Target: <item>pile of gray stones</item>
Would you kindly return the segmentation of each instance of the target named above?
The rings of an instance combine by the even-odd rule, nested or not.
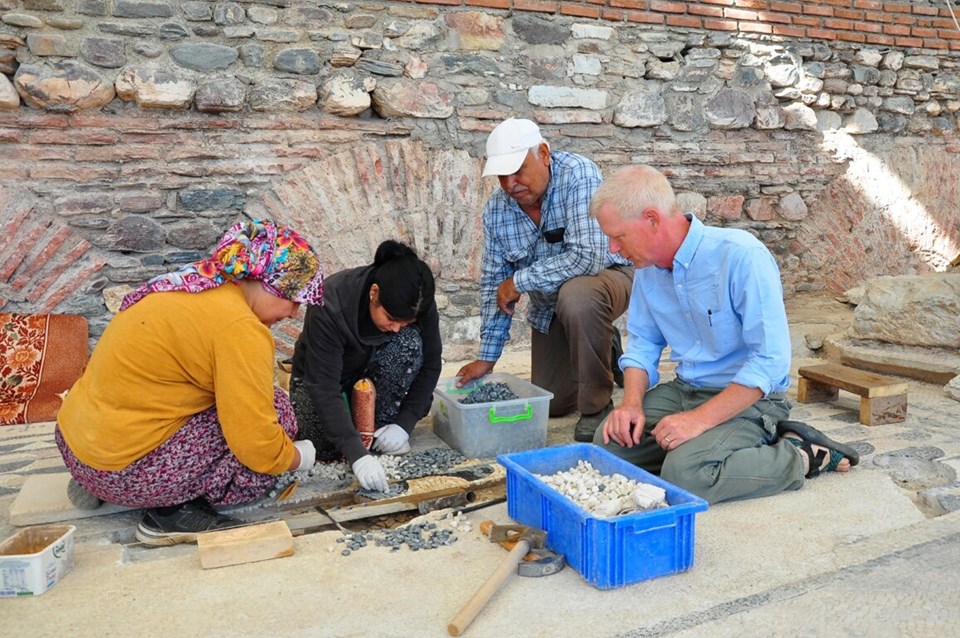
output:
[[[347,545],[340,553],[345,556],[364,548],[372,541],[379,547],[389,547],[391,552],[399,551],[403,545],[407,545],[410,551],[428,550],[451,545],[459,539],[452,529],[438,528],[437,523],[422,521],[390,530],[359,532],[338,537],[336,543]],[[334,551],[336,547],[331,547],[328,551]]]
[[[458,401],[462,404],[477,404],[482,403],[513,400],[519,398],[506,383],[500,382],[483,384]]]
[[[467,460],[460,452],[447,448],[429,448],[402,456],[384,455],[379,457],[389,480],[401,481],[441,474]],[[279,476],[274,486],[267,495],[273,500],[295,481],[303,484],[315,482],[332,483],[343,481],[350,475],[350,469],[346,461],[341,460],[328,463],[318,463],[311,469],[287,472]],[[382,498],[399,494],[399,488],[391,487],[391,493],[370,492],[360,494],[371,498]]]

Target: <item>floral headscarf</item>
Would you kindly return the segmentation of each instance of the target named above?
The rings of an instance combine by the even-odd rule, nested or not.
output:
[[[181,291],[196,293],[215,288],[230,281],[249,278],[260,281],[266,290],[279,297],[299,303],[323,305],[323,275],[318,256],[303,237],[290,228],[279,227],[266,219],[238,223],[231,227],[219,241],[212,257],[182,267],[171,273],[156,276],[139,288],[126,295],[120,307],[121,311],[134,304],[152,292]]]

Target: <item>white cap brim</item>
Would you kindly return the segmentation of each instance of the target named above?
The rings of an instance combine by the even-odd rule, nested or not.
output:
[[[483,177],[494,175],[498,176],[511,175],[517,172],[522,165],[528,153],[528,149],[524,149],[516,152],[490,157],[486,160],[482,174]]]

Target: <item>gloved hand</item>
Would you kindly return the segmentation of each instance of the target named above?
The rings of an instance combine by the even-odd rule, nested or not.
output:
[[[372,490],[383,492],[387,492],[389,487],[385,471],[378,459],[371,455],[365,455],[352,464],[353,471],[362,488]]]
[[[309,440],[300,440],[293,443],[300,453],[300,463],[297,468],[297,471],[309,469],[313,467],[316,461],[316,450],[314,444]]]
[[[410,452],[410,446],[408,441],[409,437],[408,433],[400,426],[396,424],[389,424],[373,432],[374,440],[372,446],[372,450],[385,454],[401,455]]]

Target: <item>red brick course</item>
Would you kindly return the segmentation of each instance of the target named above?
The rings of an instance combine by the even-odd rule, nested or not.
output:
[[[804,2],[777,0],[704,0],[698,1],[662,0],[411,0],[412,4],[466,7],[541,13],[617,22],[663,25],[679,28],[715,30],[729,32],[772,34],[789,37],[927,48],[938,50],[956,50],[959,45],[953,41],[959,38],[948,9],[931,5],[916,5],[900,2],[887,3],[877,0],[811,0]],[[898,25],[894,30],[880,30],[876,24]],[[880,37],[881,33],[896,37]]]

